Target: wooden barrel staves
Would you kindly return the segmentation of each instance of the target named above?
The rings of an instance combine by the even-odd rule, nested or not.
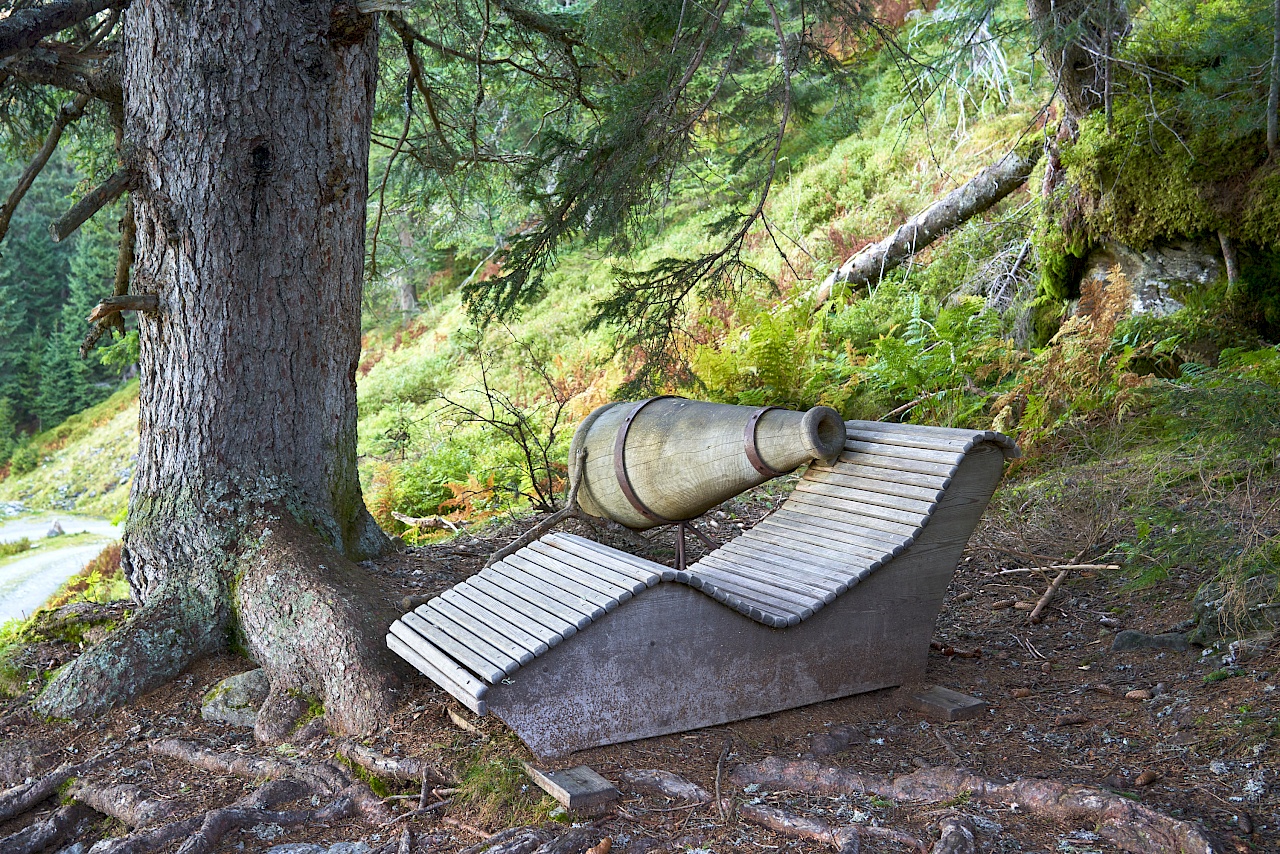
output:
[[[845,426],[837,411],[828,407],[816,407],[804,413],[773,407],[743,407],[664,396],[637,402],[607,404],[593,411],[576,430],[570,453],[571,466],[575,466],[579,447],[588,451],[577,503],[590,515],[608,518],[635,530],[691,519],[741,492],[813,460],[834,460],[844,448]]]

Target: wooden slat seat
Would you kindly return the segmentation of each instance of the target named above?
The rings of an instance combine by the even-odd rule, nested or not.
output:
[[[571,534],[551,533],[395,621],[388,636],[389,647],[475,712],[496,712],[540,755],[553,756],[584,747],[693,728],[900,683],[921,669],[945,585],[998,480],[1004,458],[1018,453],[1011,439],[992,432],[848,421],[844,451],[832,465],[812,465],[774,514],[682,572]],[[727,685],[731,672],[755,673],[759,685]],[[663,695],[660,713],[645,707],[648,693]],[[655,665],[684,654],[688,664]],[[741,615],[718,620],[716,608]],[[854,672],[831,677],[832,666]]]

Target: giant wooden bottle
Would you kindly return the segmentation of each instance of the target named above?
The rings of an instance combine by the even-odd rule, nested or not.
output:
[[[591,516],[609,518],[637,531],[693,518],[733,496],[813,460],[833,461],[845,447],[845,425],[836,410],[820,406],[803,413],[774,407],[757,408],[711,403],[666,396],[635,402],[607,404],[594,410],[577,429],[569,452],[572,478],[580,448],[587,452],[578,499],[579,506]]]

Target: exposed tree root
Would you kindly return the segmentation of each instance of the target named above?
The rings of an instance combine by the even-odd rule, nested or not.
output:
[[[0,839],[0,850],[8,854],[35,854],[53,848],[84,834],[97,814],[87,806],[79,803],[73,803],[61,807],[46,819],[40,820],[18,832]]]
[[[939,822],[940,838],[931,850],[929,854],[976,854],[976,832],[972,821],[966,816],[954,814],[946,816]]]
[[[289,691],[315,697],[323,703],[327,725],[337,734],[364,734],[381,726],[394,708],[391,690],[398,686],[403,664],[385,648],[385,629],[398,615],[393,603],[366,572],[291,519],[278,518],[264,528],[259,547],[241,563],[243,572],[236,590],[237,611],[252,657],[265,668],[272,688],[254,733],[270,743],[288,736],[294,722],[288,714],[276,719],[269,712],[282,704]]]
[[[1003,784],[959,769],[933,768],[894,778],[868,775],[803,760],[790,761],[769,757],[758,763],[736,767],[730,776],[738,785],[755,784],[813,794],[873,794],[893,800],[922,803],[938,802],[966,794],[978,803],[1015,803],[1029,812],[1067,823],[1085,823],[1117,848],[1137,854],[1213,854],[1214,848],[1200,828],[1104,790],[1030,778]]]
[[[72,797],[97,811],[111,817],[132,828],[142,828],[159,823],[182,807],[180,802],[150,798],[140,787],[130,784],[120,784],[105,786],[85,782],[78,785],[72,790]]]
[[[98,759],[76,765],[63,765],[41,778],[30,783],[15,787],[0,795],[0,824],[32,809],[53,795],[66,781],[83,773],[91,768]]]
[[[338,744],[337,749],[342,756],[377,775],[404,781],[423,781],[451,786],[456,786],[459,780],[425,760],[409,757],[391,757],[370,748],[345,739]]]
[[[97,714],[170,681],[197,658],[214,652],[224,646],[230,615],[226,600],[208,588],[220,586],[212,575],[206,582],[187,586],[175,579],[160,588],[130,621],[74,660],[53,679],[33,704],[37,712],[50,717],[81,718]]]
[[[711,803],[714,799],[710,792],[671,772],[658,769],[628,769],[619,774],[619,782],[637,792],[653,794],[696,803]]]
[[[355,782],[347,772],[334,763],[308,763],[304,765],[280,759],[267,759],[230,752],[217,752],[180,739],[165,739],[151,743],[150,748],[152,752],[182,761],[212,773],[232,775],[251,780],[295,778],[321,794],[333,794]]]

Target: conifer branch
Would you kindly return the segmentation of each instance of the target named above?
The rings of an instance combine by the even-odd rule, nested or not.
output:
[[[90,99],[89,95],[81,94],[72,101],[63,105],[55,117],[53,123],[42,147],[31,160],[4,204],[0,209],[0,241],[5,237],[9,228],[12,216],[37,177],[47,164],[58,145],[65,129],[68,125],[81,117]]]
[[[134,180],[133,172],[126,167],[116,171],[102,184],[90,192],[78,202],[63,216],[50,224],[49,231],[54,242],[59,242],[72,234],[86,221],[104,207],[114,201],[130,188]]]
[[[34,47],[44,38],[74,26],[109,8],[121,5],[120,0],[53,0],[40,6],[13,11],[9,16],[0,20],[0,58],[8,57],[20,51]]]

